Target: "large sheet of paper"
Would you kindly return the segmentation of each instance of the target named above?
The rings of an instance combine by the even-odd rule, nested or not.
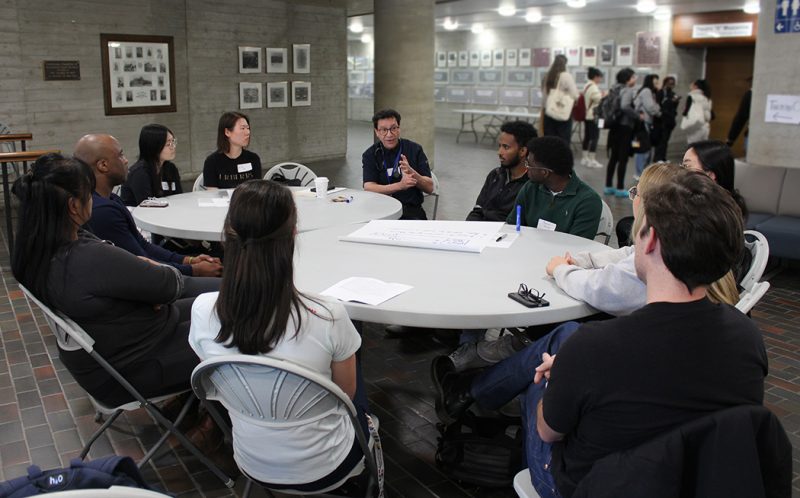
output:
[[[393,220],[373,220],[366,225],[348,235],[339,238],[344,241],[453,251],[480,253],[486,246],[496,240],[503,223],[497,222],[437,221]]]
[[[395,283],[387,283],[377,279],[362,277],[351,277],[341,281],[325,290],[320,294],[333,297],[343,301],[358,302],[376,306],[398,295],[411,289],[413,287],[408,285]]]

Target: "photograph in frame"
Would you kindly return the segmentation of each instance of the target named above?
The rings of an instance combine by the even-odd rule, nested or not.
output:
[[[441,84],[447,84],[449,81],[449,73],[447,69],[435,69],[434,72],[434,84],[438,85]]]
[[[535,69],[531,68],[512,68],[506,70],[506,85],[512,86],[521,85],[530,86],[534,84]]]
[[[311,106],[311,82],[293,81],[291,86],[292,90],[292,107],[301,106]]]
[[[636,32],[636,66],[656,66],[660,65],[661,47],[661,34],[654,32]]]
[[[493,52],[493,67],[501,67],[505,66],[505,53],[504,49],[495,49]]]
[[[293,73],[297,73],[301,74],[310,73],[311,56],[310,49],[310,44],[293,44],[292,48],[293,50]]]
[[[448,60],[447,66],[448,68],[457,67],[458,65],[458,52],[454,51],[449,51],[447,55],[448,57],[447,62]]]
[[[261,83],[241,82],[239,83],[240,105],[240,109],[248,109],[263,108],[263,103],[262,92],[263,86]]]
[[[613,40],[602,41],[599,50],[599,65],[610,66],[614,65],[615,43]]]
[[[492,51],[490,50],[483,50],[481,53],[481,67],[491,67],[492,65]]]
[[[288,82],[284,81],[282,82],[273,82],[267,83],[267,107],[269,108],[288,107]]]
[[[450,80],[451,84],[464,85],[471,85],[475,84],[476,80],[476,71],[471,69],[455,69],[451,71],[451,76]]]
[[[481,69],[479,72],[479,76],[478,80],[480,84],[497,85],[502,84],[503,80],[503,69]]]
[[[520,48],[518,56],[518,65],[521,67],[527,67],[531,66],[531,48]]]
[[[582,65],[588,67],[597,65],[597,46],[582,46]]]
[[[584,68],[577,68],[573,70],[573,77],[576,85],[581,91],[588,81],[588,69]]]
[[[519,64],[517,59],[518,53],[518,49],[506,49],[506,66],[515,67]]]
[[[534,108],[541,108],[543,103],[543,95],[542,91],[540,87],[536,87],[531,89],[530,96],[530,106]]]
[[[469,58],[469,67],[480,67],[481,56],[479,51],[470,51]]]
[[[552,62],[552,52],[550,48],[533,48],[533,58],[532,65],[536,67],[549,67]]]
[[[262,51],[261,47],[240,46],[238,47],[239,53],[239,73],[262,73]]]
[[[469,67],[469,52],[467,51],[459,51],[458,66],[463,68],[465,67]]]
[[[629,44],[623,44],[617,46],[616,57],[616,66],[629,66],[633,64],[633,45]]]
[[[572,67],[581,66],[581,47],[567,47],[566,50],[567,61],[567,65]]]
[[[105,115],[123,115],[168,112],[176,112],[174,69],[174,46],[173,37],[163,36],[112,34],[100,34],[102,82]]]
[[[529,89],[522,87],[504,87],[500,88],[499,99],[499,105],[522,106],[528,107],[529,103]]]
[[[456,103],[470,103],[472,99],[472,89],[468,87],[452,86],[447,86],[446,89],[446,98],[447,102]]]
[[[266,73],[288,73],[288,49],[284,48],[266,48]],[[358,68],[358,58],[354,58],[354,68]]]
[[[447,53],[443,51],[438,51],[436,57],[437,63],[437,67],[439,68],[443,68],[447,67]]]
[[[553,47],[552,50],[552,57],[555,58],[555,56],[560,55],[565,55],[566,57],[566,48],[562,47]]]
[[[498,99],[498,91],[497,87],[476,87],[473,91],[472,103],[480,104],[493,105],[497,105]]]

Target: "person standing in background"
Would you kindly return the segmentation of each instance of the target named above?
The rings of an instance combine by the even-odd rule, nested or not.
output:
[[[690,86],[690,91],[686,101],[686,107],[683,114],[683,119],[681,123],[681,129],[687,132],[687,141],[689,144],[700,141],[707,140],[710,132],[710,122],[713,117],[711,95],[711,89],[706,79],[697,79]]]
[[[595,110],[599,104],[603,94],[598,85],[603,79],[604,75],[600,70],[591,66],[588,70],[588,77],[589,81],[584,88],[583,92],[586,111],[586,115],[584,123],[584,137],[582,146],[583,156],[581,160],[581,164],[589,168],[603,168],[602,164],[596,160],[595,154],[599,137],[599,130],[595,114]]]
[[[566,68],[567,62],[567,57],[560,53],[555,58],[545,78],[543,87],[545,91],[544,136],[557,136],[569,144],[571,139],[572,127],[571,115],[574,102],[579,98],[579,93],[573,78]]]
[[[674,91],[676,80],[673,76],[668,76],[663,79],[662,86],[656,93],[656,100],[661,109],[661,115],[654,118],[652,135],[654,149],[653,162],[667,161],[667,150],[670,137],[676,125],[676,120],[678,105],[681,98]]]
[[[649,164],[650,160],[652,140],[650,136],[652,129],[653,119],[661,114],[660,107],[655,98],[655,95],[659,85],[659,77],[655,74],[648,74],[644,79],[643,85],[638,91],[634,100],[635,109],[639,114],[640,122],[636,125],[643,128],[643,135],[650,140],[650,145],[642,148],[647,150],[635,153],[636,174],[634,176],[634,180],[638,180],[647,164]]]

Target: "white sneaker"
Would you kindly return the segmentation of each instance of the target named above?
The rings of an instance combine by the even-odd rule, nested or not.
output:
[[[584,156],[583,158],[582,156],[580,163],[581,165],[586,167],[590,167],[588,158]]]
[[[589,165],[590,168],[603,168],[604,166],[604,165],[595,159],[596,160],[592,160]]]

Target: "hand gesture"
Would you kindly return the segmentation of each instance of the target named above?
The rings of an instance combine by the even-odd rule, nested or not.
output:
[[[417,186],[417,178],[418,174],[410,165],[405,155],[401,154],[401,158],[399,164],[400,170],[402,174],[402,178],[400,183],[403,190]]]
[[[546,352],[542,354],[542,362],[535,370],[534,383],[538,384],[544,377],[548,382],[550,378],[550,374],[556,355],[551,355]]]
[[[218,258],[212,257],[208,255],[204,254],[199,254],[201,255],[194,256],[192,262],[199,262],[204,261],[214,263],[221,264],[221,260]]]
[[[218,258],[209,258],[209,260],[199,260],[195,258],[195,262],[191,265],[192,269],[192,276],[209,277],[220,277],[222,274],[222,269],[223,267]]]
[[[546,267],[546,271],[548,275],[552,277],[556,268],[559,266],[566,264],[569,265],[574,265],[575,261],[568,252],[563,256],[556,256],[552,258],[548,263]]]

